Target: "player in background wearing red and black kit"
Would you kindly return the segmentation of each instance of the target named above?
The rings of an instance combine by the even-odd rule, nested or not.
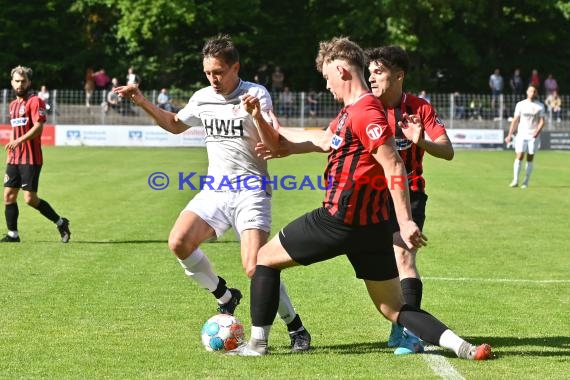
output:
[[[4,194],[5,214],[8,232],[0,242],[20,242],[18,231],[18,221],[19,211],[17,201],[19,189],[23,190],[25,203],[36,209],[44,216],[56,224],[61,237],[62,242],[66,243],[70,240],[69,220],[58,215],[47,201],[39,198],[37,194],[40,174],[43,163],[43,159],[41,147],[41,137],[43,126],[46,121],[46,114],[45,103],[37,95],[30,92],[32,73],[32,69],[22,66],[18,66],[11,70],[11,83],[16,95],[16,100],[12,101],[9,108],[12,131],[10,141],[5,148],[7,152],[7,165],[4,180]]]
[[[345,254],[354,268],[356,277],[364,280],[370,297],[378,310],[384,317],[409,329],[426,341],[451,349],[461,358],[482,361],[491,357],[491,346],[484,344],[477,347],[462,339],[436,318],[421,309],[404,304],[393,247],[393,231],[389,219],[389,195],[393,199],[402,238],[409,249],[416,249],[426,244],[426,238],[412,219],[404,164],[396,151],[393,133],[387,124],[382,105],[369,91],[364,76],[366,61],[364,53],[358,45],[344,37],[321,42],[316,63],[335,99],[345,106],[319,139],[314,139],[314,135],[299,133],[282,136],[298,147],[287,152],[330,151],[324,178],[332,178],[332,185],[328,186],[323,205],[288,224],[258,252],[256,269],[251,285],[251,336],[248,343],[229,353],[245,356],[259,356],[268,354],[268,338],[278,305],[280,277],[281,270],[298,265],[309,265]]]
[[[422,163],[425,151],[435,157],[450,160],[454,157],[453,147],[446,133],[444,125],[439,119],[432,105],[425,100],[403,91],[403,84],[409,68],[409,58],[405,50],[397,46],[388,46],[367,50],[369,77],[372,92],[383,104],[389,125],[395,136],[396,147],[406,167],[408,178],[412,216],[417,225],[423,229],[427,199]],[[394,231],[394,248],[403,295],[407,304],[419,308],[421,304],[423,286],[416,265],[416,249],[409,249],[402,240],[395,213],[392,212],[390,217]],[[399,325],[393,324],[388,343],[388,347],[397,347],[395,354],[406,354],[424,351],[423,347],[417,338],[411,336]],[[425,138],[426,133],[430,140]]]

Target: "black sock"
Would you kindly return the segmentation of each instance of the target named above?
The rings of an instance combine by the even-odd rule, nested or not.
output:
[[[218,276],[219,280],[219,282],[216,289],[212,292],[211,292],[215,297],[217,299],[221,298],[226,292],[228,289],[226,285],[226,281],[222,278]]]
[[[253,326],[267,326],[272,325],[278,309],[279,303],[280,275],[280,270],[275,269],[265,266],[257,265],[254,275],[251,282],[251,306],[250,310],[252,323]]]
[[[410,331],[423,340],[435,345],[439,345],[439,340],[444,331],[448,329],[447,326],[430,314],[418,308],[415,308],[409,305],[404,305],[400,311],[397,323],[409,329]]]
[[[297,314],[293,320],[289,323],[287,325],[288,332],[295,332],[302,328],[303,327],[302,322],[298,314]]]
[[[421,307],[421,303],[423,291],[423,285],[420,279],[414,278],[406,278],[401,281],[401,285],[402,291],[404,298],[406,304],[419,308]]]
[[[43,216],[55,223],[57,223],[60,218],[60,217],[54,210],[50,205],[49,203],[41,199],[40,199],[38,204],[36,208]]]
[[[13,204],[9,204],[5,205],[5,216],[6,220],[7,228],[10,231],[16,231],[18,230],[17,226],[18,222],[19,212],[18,204],[16,203],[11,203]]]

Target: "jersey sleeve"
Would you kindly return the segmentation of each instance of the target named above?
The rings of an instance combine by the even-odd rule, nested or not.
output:
[[[522,105],[521,103],[523,102],[518,102],[515,107],[514,116],[515,117],[520,116],[521,114],[521,109]]]
[[[198,104],[194,94],[190,99],[187,105],[180,110],[177,114],[177,118],[185,124],[191,127],[201,126],[202,122],[199,116],[198,111]]]
[[[31,119],[33,124],[40,123],[45,123],[47,120],[47,115],[46,110],[45,103],[42,99],[37,96],[35,96],[30,99],[29,103],[29,107]]]
[[[426,102],[420,108],[420,117],[426,133],[429,137],[431,141],[434,141],[441,136],[446,132],[445,127],[443,123],[439,118],[433,106]]]
[[[257,97],[259,99],[263,117],[269,124],[273,124],[273,121],[269,114],[269,112],[273,110],[273,106],[271,97],[268,91],[264,87],[260,86],[253,86],[248,89],[247,94]]]
[[[541,103],[539,114],[538,116],[541,118],[545,117],[545,108]]]
[[[393,136],[393,132],[389,126],[385,115],[379,103],[373,102],[369,102],[361,109],[355,110],[352,116],[352,129],[356,135],[368,152],[372,152],[382,145],[385,144],[388,139]]]

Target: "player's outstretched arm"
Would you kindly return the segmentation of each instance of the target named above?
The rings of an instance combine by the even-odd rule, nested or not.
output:
[[[407,176],[404,163],[395,149],[395,142],[393,136],[373,153],[373,156],[379,164],[383,167],[391,197],[392,197],[397,218],[400,229],[400,234],[409,249],[417,249],[427,245],[427,238],[412,219]]]
[[[146,99],[136,84],[116,87],[113,91],[125,99],[129,100],[144,110],[149,116],[153,118],[160,127],[172,133],[177,134],[184,132],[189,127],[177,118],[175,113],[170,112],[159,108],[153,103]]]
[[[258,156],[267,160],[269,159],[286,157],[292,154],[298,154],[315,152],[324,153],[330,151],[330,142],[331,136],[329,131],[313,131],[299,130],[295,128],[287,128],[279,127],[280,136],[278,149],[273,151],[269,149],[262,143],[258,143],[255,149]]]

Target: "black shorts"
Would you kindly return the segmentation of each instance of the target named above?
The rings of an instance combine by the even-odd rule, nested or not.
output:
[[[415,191],[410,191],[410,198],[412,217],[413,220],[422,231],[426,219],[425,212],[428,197],[426,193]],[[399,232],[400,228],[398,223],[392,198],[390,198],[390,222],[392,226],[393,232]]]
[[[304,266],[346,254],[354,269],[357,278],[368,280],[381,281],[396,278],[398,274],[392,242],[392,230],[388,222],[364,226],[356,226],[348,225],[333,217],[323,208],[319,208],[300,217],[289,224],[279,232],[279,238],[282,245],[294,261]]]
[[[19,164],[21,165],[8,164],[6,168],[6,172],[4,180],[4,187],[13,188],[20,188],[23,190],[33,192],[37,192],[38,190],[40,174],[42,167],[41,165],[33,165]]]

